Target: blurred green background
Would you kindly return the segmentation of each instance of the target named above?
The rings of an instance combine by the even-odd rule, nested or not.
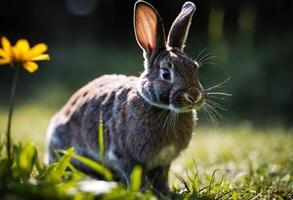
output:
[[[139,75],[143,70],[142,61],[142,52],[136,43],[133,31],[133,6],[136,1],[100,0],[50,0],[45,1],[31,0],[22,1],[12,0],[1,2],[0,13],[0,36],[6,36],[14,42],[20,38],[26,38],[33,44],[41,42],[47,42],[52,61],[40,63],[41,69],[32,75],[23,71],[17,90],[17,110],[15,119],[36,129],[43,123],[41,131],[43,132],[51,116],[63,105],[73,92],[91,80],[103,74],[119,73],[130,75]],[[220,122],[225,125],[232,125],[243,124],[249,126],[269,127],[274,126],[291,127],[293,119],[293,86],[292,82],[293,68],[292,64],[293,48],[293,5],[291,0],[267,0],[249,1],[245,0],[237,1],[228,0],[222,1],[201,0],[193,2],[197,5],[185,50],[189,56],[195,59],[202,50],[207,48],[206,52],[217,57],[211,61],[217,64],[203,66],[199,71],[201,81],[205,87],[209,87],[222,81],[231,76],[231,79],[222,90],[234,95],[220,102],[228,111],[222,113],[226,119]],[[0,131],[4,132],[9,95],[12,78],[12,69],[0,66],[0,122],[1,126]],[[183,0],[172,1],[162,0],[158,1],[148,0],[156,7],[164,21],[165,29],[168,30],[181,8]],[[200,124],[205,124],[206,120],[204,115],[200,113]],[[44,116],[40,119],[38,113]]]

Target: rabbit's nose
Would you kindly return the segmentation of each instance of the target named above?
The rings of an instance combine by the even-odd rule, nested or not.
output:
[[[193,103],[195,102],[195,98],[189,94],[188,93],[184,93],[184,97],[188,102]]]
[[[186,93],[183,94],[185,95],[183,95],[186,100],[187,101],[193,104],[194,104],[201,100],[202,98],[202,94],[198,89],[194,88],[190,88]]]

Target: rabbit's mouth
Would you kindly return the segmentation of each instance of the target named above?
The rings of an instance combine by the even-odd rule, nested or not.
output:
[[[178,91],[172,94],[170,98],[170,110],[177,112],[190,112],[193,110],[198,110],[204,105],[205,99],[205,98],[201,91],[199,91],[199,95],[192,95],[194,96],[189,95],[184,91]]]
[[[197,110],[201,109],[204,104],[204,99],[202,99],[196,103],[192,105],[180,107],[173,105],[175,104],[170,104],[169,107],[170,110],[175,112],[178,113],[191,112],[195,110],[197,111]]]
[[[195,103],[193,107],[195,108],[193,109],[199,110],[204,104],[205,98],[203,97],[201,98]]]

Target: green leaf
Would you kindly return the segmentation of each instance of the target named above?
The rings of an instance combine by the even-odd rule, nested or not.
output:
[[[62,178],[65,174],[67,168],[69,167],[71,159],[74,153],[74,148],[71,148],[63,152],[64,154],[57,163],[55,163],[51,164],[44,174],[43,179],[47,182],[54,184],[60,183],[62,179]]]
[[[35,145],[31,142],[29,142],[22,147],[20,146],[15,155],[16,163],[15,167],[13,169],[13,173],[15,177],[24,178],[29,178],[35,164],[35,163],[37,156],[37,150]]]
[[[65,171],[69,165],[72,157],[74,153],[74,148],[69,148],[69,149],[64,152],[66,152],[64,156],[62,157],[58,163],[57,168],[56,166],[55,176],[58,176],[60,178],[62,177]]]
[[[74,158],[83,163],[94,170],[100,174],[102,174],[105,178],[106,180],[111,181],[113,178],[111,171],[102,165],[88,158],[78,155],[73,155],[73,159]]]
[[[131,191],[136,192],[138,192],[139,191],[141,186],[142,172],[142,167],[138,165],[134,167],[131,174],[130,181],[130,187]]]

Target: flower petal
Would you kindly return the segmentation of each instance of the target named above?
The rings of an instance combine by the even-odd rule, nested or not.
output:
[[[7,59],[0,59],[0,65],[8,64],[9,62],[9,60]]]
[[[39,61],[46,60],[50,60],[50,56],[47,54],[41,54],[41,55],[31,58],[32,61]]]
[[[23,66],[28,72],[33,73],[38,69],[38,65],[34,62],[27,62],[23,63]]]
[[[8,57],[8,53],[6,52],[2,49],[0,49],[0,57],[7,58]]]
[[[25,52],[29,50],[30,48],[28,41],[25,39],[22,39],[18,40],[15,46],[16,48],[23,52]]]
[[[35,57],[40,55],[46,51],[47,51],[48,48],[46,44],[44,43],[40,43],[38,44],[33,47],[32,48],[30,51],[30,55],[31,57]]]
[[[4,51],[9,52],[11,48],[11,45],[9,41],[6,37],[2,37],[1,39],[1,43],[4,50]]]
[[[12,60],[16,62],[20,61],[20,58],[21,54],[20,56],[21,52],[19,51],[20,50],[15,47],[12,47],[11,51],[12,50],[11,52],[12,56],[11,55]]]

